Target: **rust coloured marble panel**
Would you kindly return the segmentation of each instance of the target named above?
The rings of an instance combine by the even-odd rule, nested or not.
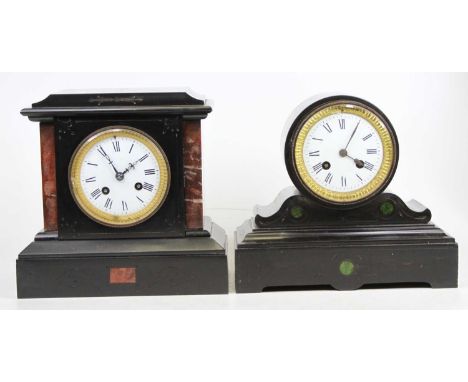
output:
[[[56,171],[55,142],[54,125],[41,123],[40,126],[41,163],[42,177],[43,203],[44,229],[46,231],[53,231],[57,230],[57,203],[56,180]]]
[[[109,284],[132,284],[136,283],[136,267],[114,267],[110,268],[109,279]]]
[[[187,229],[203,229],[203,213],[202,190],[202,170],[201,147],[201,136],[200,121],[185,121],[183,131],[183,148],[184,168],[185,190],[186,225]]]

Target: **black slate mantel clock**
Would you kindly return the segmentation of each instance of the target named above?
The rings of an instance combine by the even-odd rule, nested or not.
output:
[[[212,110],[205,101],[182,92],[153,93],[145,92],[107,93],[54,94],[20,112],[31,120],[40,122],[42,181],[43,185],[44,229],[20,255],[17,261],[17,279],[18,297],[52,297],[227,293],[227,266],[224,246],[225,236],[222,230],[208,219],[203,217],[201,159],[201,122]]]
[[[238,228],[235,236],[236,292],[259,292],[267,290],[302,289],[328,287],[347,290],[363,287],[425,285],[436,287],[456,287],[458,275],[458,248],[455,240],[431,222],[431,212],[416,201],[405,203],[396,195],[383,192],[397,170],[399,152],[398,141],[394,128],[385,114],[371,103],[355,97],[338,95],[324,98],[308,103],[295,114],[288,125],[284,148],[284,158],[289,175],[295,186],[282,192],[270,206],[256,208],[254,217]]]

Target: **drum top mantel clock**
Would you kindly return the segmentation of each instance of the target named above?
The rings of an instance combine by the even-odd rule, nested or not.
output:
[[[185,92],[145,92],[131,91],[119,93],[112,92],[87,92],[54,94],[20,112],[31,120],[40,122],[41,158],[43,189],[44,230],[37,235],[35,241],[20,254],[17,263],[18,297],[51,297],[162,294],[225,293],[227,289],[227,274],[223,232],[203,214],[201,159],[201,122],[212,110],[208,103]]]
[[[236,291],[241,292],[257,292],[269,290],[321,288],[350,289],[373,286],[428,285],[434,287],[457,287],[458,267],[458,249],[456,241],[430,222],[431,212],[416,201],[405,203],[396,195],[383,192],[392,179],[397,168],[399,153],[398,139],[392,124],[382,111],[368,101],[353,96],[337,95],[315,99],[305,103],[293,115],[285,128],[284,155],[287,171],[295,187],[283,191],[270,206],[255,208],[256,216],[243,224],[236,232]]]
[[[289,130],[285,147],[285,160],[289,175],[297,188],[326,205],[338,207],[350,207],[365,203],[386,188],[393,177],[398,163],[398,143],[396,134],[388,118],[375,106],[364,100],[348,96],[337,96],[323,99],[307,107],[296,119]]]

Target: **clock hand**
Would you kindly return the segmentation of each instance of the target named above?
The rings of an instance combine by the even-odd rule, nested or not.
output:
[[[353,160],[358,168],[363,168],[364,166],[364,162],[361,160],[356,158],[352,158],[352,157],[348,155],[346,156]]]
[[[355,158],[351,157],[348,153],[346,149],[343,149],[339,151],[339,155],[342,157],[347,157],[353,160],[358,168],[360,168],[364,167],[364,163],[362,160]]]
[[[115,172],[115,176],[118,181],[120,181],[124,180],[124,176],[125,172],[122,172],[124,173],[118,171],[113,164],[114,163],[110,160],[109,162],[113,168]]]
[[[120,173],[119,172],[115,167],[116,166],[114,166],[112,161],[109,161],[109,162],[113,168],[116,174]]]
[[[355,128],[352,133],[350,138],[347,144],[344,149],[344,150],[348,150],[347,149],[350,143],[356,132],[360,122],[359,120]]]
[[[99,146],[99,147],[98,151],[103,155],[105,159],[107,159],[109,163],[112,167],[117,175],[119,172],[114,165],[113,162],[109,156],[102,147],[103,146]]]
[[[138,160],[132,163],[129,163],[129,165],[123,172],[123,174],[127,173],[129,170],[135,168],[135,165],[140,161]]]
[[[344,149],[342,149],[339,151],[339,155],[342,157],[348,157],[353,160],[358,168],[360,168],[364,167],[364,163],[362,160],[353,158],[352,157],[348,155],[348,153],[347,149],[351,141],[355,134],[360,123],[360,121],[359,120],[351,135]]]
[[[111,165],[115,172],[115,176],[118,181],[122,181],[124,178],[124,173],[118,171],[114,165],[113,162],[109,156],[102,147],[100,145],[98,151],[107,159],[110,165]]]

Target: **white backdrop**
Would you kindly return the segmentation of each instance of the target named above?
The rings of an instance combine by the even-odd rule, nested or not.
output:
[[[468,212],[464,199],[467,187],[468,135],[466,124],[466,111],[468,107],[468,74],[462,74],[266,74],[262,73],[240,74],[177,74],[113,73],[81,74],[62,73],[58,74],[0,74],[0,119],[1,139],[0,160],[2,171],[0,194],[0,241],[1,245],[0,270],[0,306],[27,308],[99,307],[104,308],[192,308],[294,308],[435,308],[468,307],[467,263],[464,256],[464,249],[468,243],[465,218]],[[280,143],[284,123],[294,108],[305,99],[318,93],[339,92],[364,98],[375,104],[387,115],[395,127],[400,142],[400,163],[390,189],[405,200],[416,199],[431,209],[434,221],[458,240],[460,261],[459,289],[449,290],[412,289],[369,290],[349,292],[319,291],[268,293],[257,295],[235,295],[231,292],[230,296],[200,296],[27,300],[17,301],[15,287],[15,260],[18,254],[33,238],[42,225],[41,187],[38,125],[19,114],[20,109],[45,98],[48,94],[65,89],[96,88],[164,88],[169,87],[188,87],[212,101],[213,111],[203,123],[203,175],[205,212],[226,230],[231,242],[234,229],[250,216],[254,204],[269,204],[279,191],[291,184],[285,168]],[[232,266],[232,244],[229,253]]]

